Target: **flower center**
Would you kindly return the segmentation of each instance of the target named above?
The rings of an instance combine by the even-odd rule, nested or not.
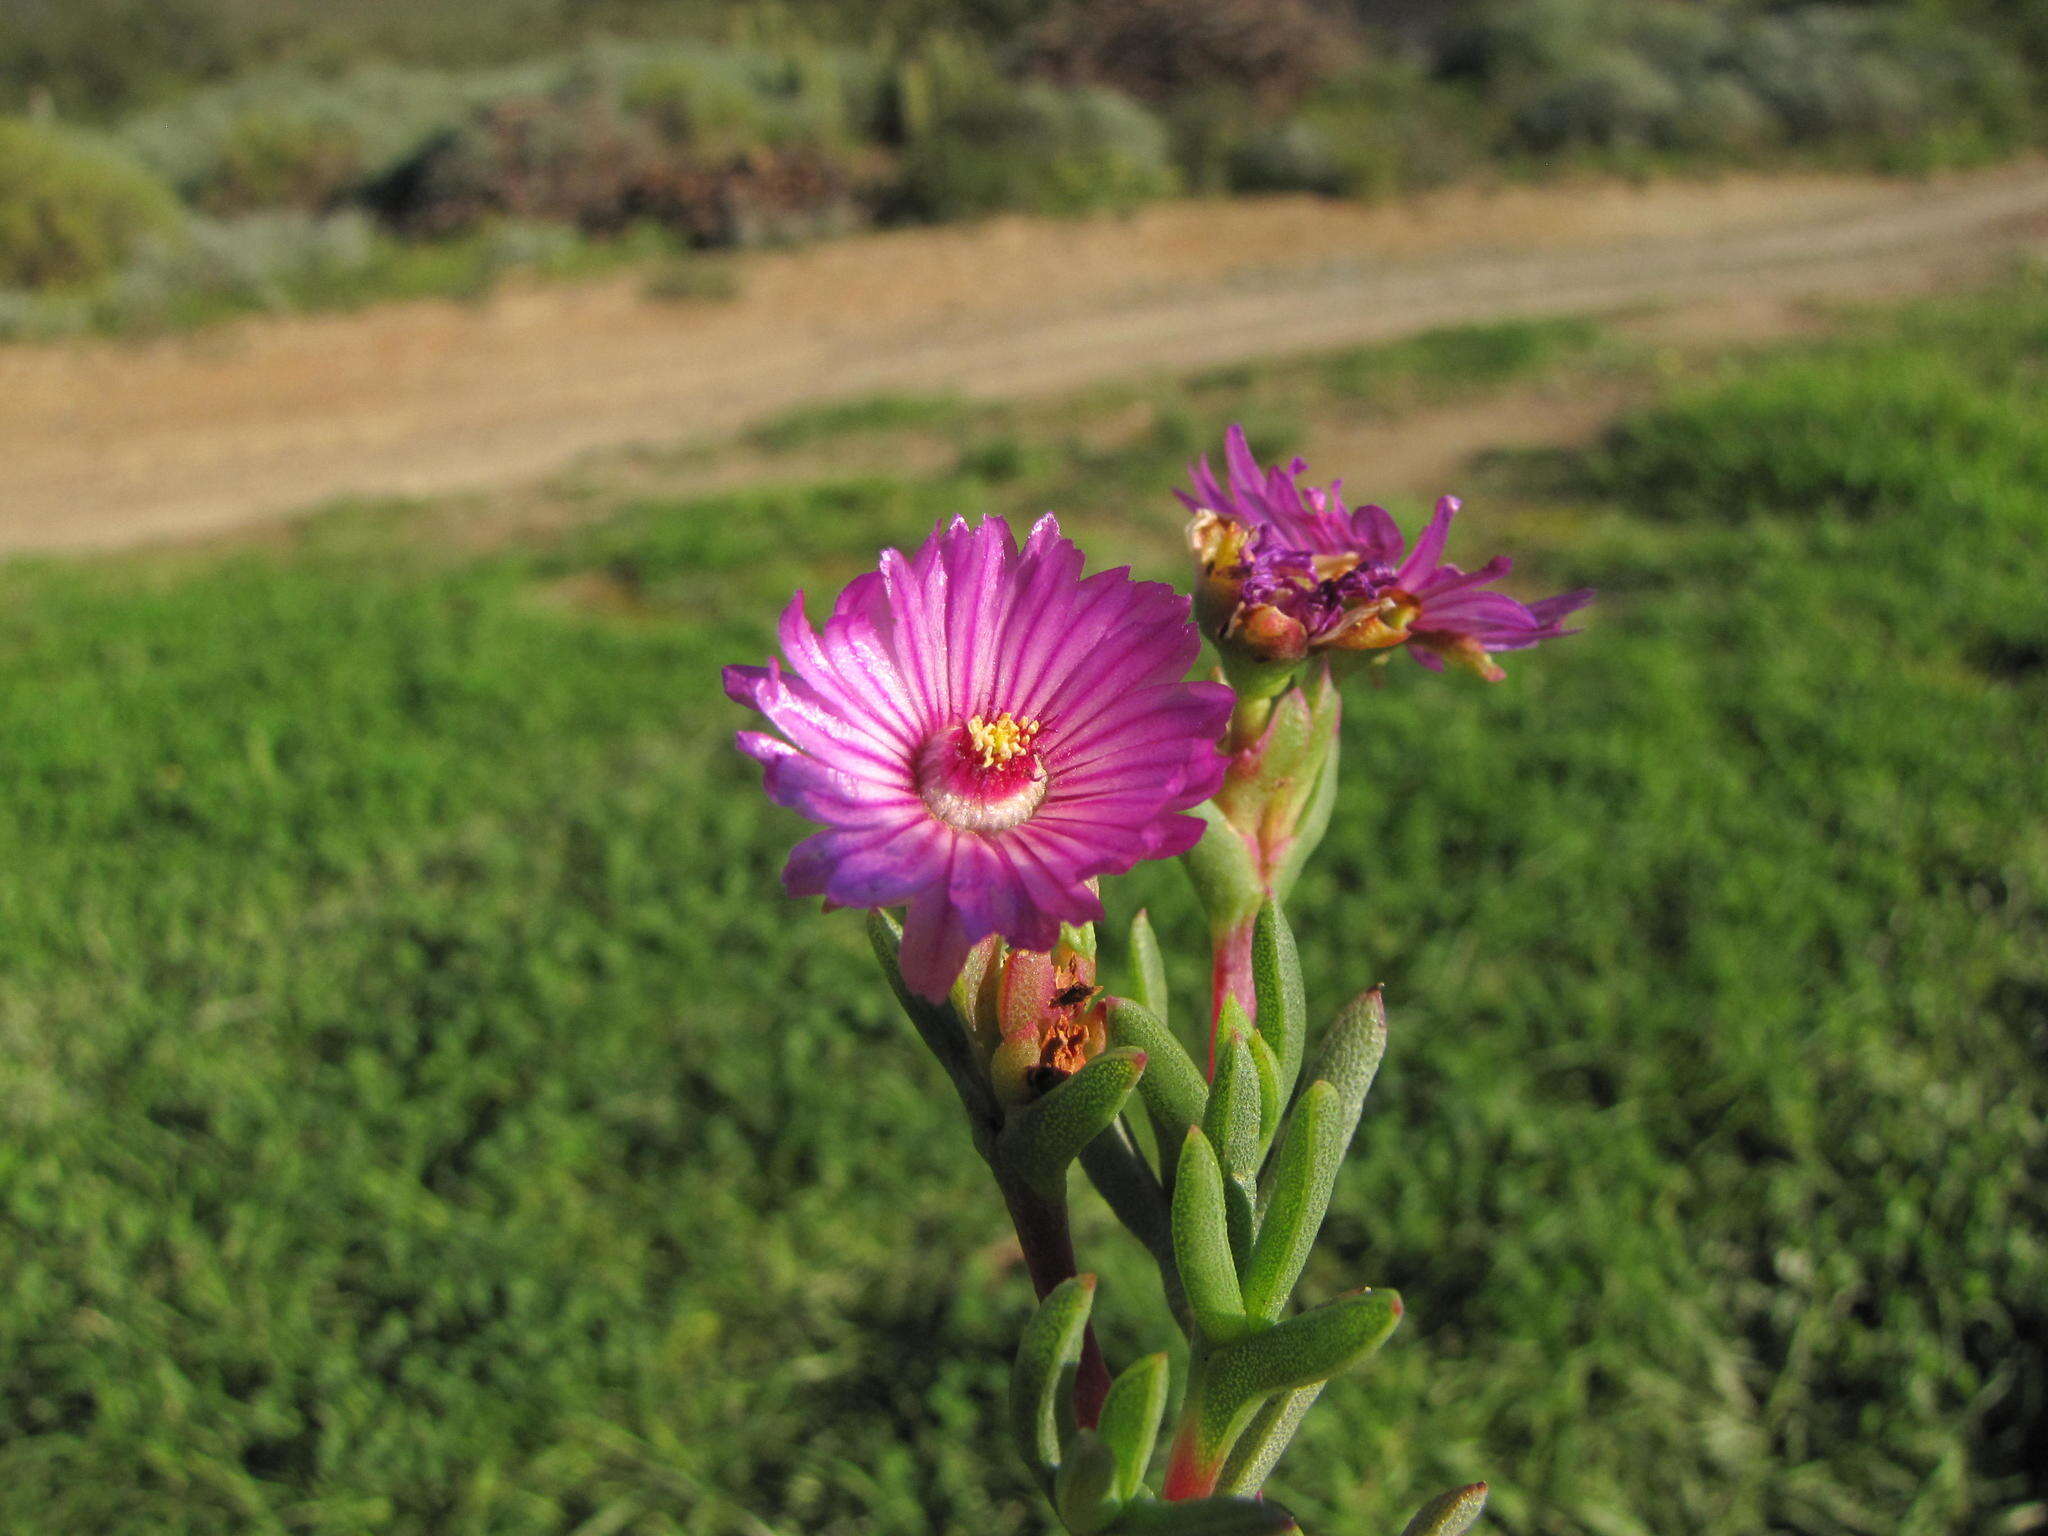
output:
[[[1042,723],[1006,712],[988,718],[978,713],[965,722],[935,734],[920,753],[917,768],[918,789],[927,808],[941,820],[959,829],[980,832],[1005,831],[1022,823],[1034,812],[1046,794],[1047,772],[1034,746]]]
[[[978,715],[970,718],[965,727],[972,748],[980,753],[980,766],[985,770],[1008,764],[1029,753],[1031,744],[1041,726],[1035,718],[1019,722],[1011,712],[1005,711],[991,722]]]

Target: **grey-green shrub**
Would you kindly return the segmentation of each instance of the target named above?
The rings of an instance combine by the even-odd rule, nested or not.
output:
[[[367,215],[355,209],[321,216],[290,208],[249,214],[228,220],[194,219],[180,240],[150,239],[115,279],[106,298],[110,318],[142,323],[161,322],[183,306],[208,304],[237,309],[289,310],[303,294],[353,282],[384,258],[383,238]]]
[[[1489,6],[1462,48],[1462,66],[1477,75],[1506,110],[1504,146],[1548,154],[1585,148],[1741,152],[1773,143],[1904,145],[1924,139],[1938,156],[1945,144],[2007,146],[2021,142],[2031,123],[2026,76],[2019,62],[1989,38],[1937,14],[1825,4],[1794,6],[1761,14],[1738,7],[1584,0],[1521,0]]]
[[[1483,106],[1464,91],[1427,77],[1417,66],[1396,61],[1379,63],[1332,78],[1288,117],[1262,125],[1238,124],[1227,150],[1227,186],[1240,192],[1299,191],[1345,196],[1387,196],[1432,186],[1469,173],[1484,160],[1491,128]]]
[[[922,216],[940,220],[1008,210],[1064,215],[1130,206],[1177,191],[1181,180],[1170,156],[1168,135],[1162,121],[1128,98],[1096,88],[1062,89],[1036,83],[1012,91],[991,93],[953,107],[906,153],[903,186],[907,208]]]
[[[175,231],[182,215],[171,191],[111,143],[85,134],[24,121],[0,119],[0,284],[33,287],[89,283],[109,275],[146,237]]]
[[[322,190],[374,184],[412,156],[435,135],[449,131],[487,102],[554,89],[567,68],[559,57],[513,67],[453,72],[371,65],[329,79],[298,70],[267,70],[195,92],[172,104],[132,116],[116,130],[123,144],[189,201],[221,211],[237,211],[280,198],[263,195],[291,177],[279,174],[299,159],[333,159],[335,145],[349,145],[355,162],[352,175],[330,178],[336,185]]]

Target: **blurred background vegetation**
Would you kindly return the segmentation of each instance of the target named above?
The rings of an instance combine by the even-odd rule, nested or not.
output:
[[[618,260],[811,238],[875,223],[1123,209],[1176,192],[1289,191],[1371,199],[1462,179],[1793,163],[1919,171],[1982,161],[2039,143],[2048,30],[2045,0],[1929,0],[1870,4],[1713,0],[995,0],[504,0],[11,0],[0,31],[0,196],[0,336],[186,323],[237,310],[342,305],[388,295],[477,293],[508,269],[577,274]]]
[[[1885,310],[1806,310],[1768,342],[1651,334],[1645,315],[1515,321],[1016,404],[905,394],[807,406],[729,441],[598,456],[537,487],[332,508],[285,531],[204,547],[0,566],[0,1531],[26,1535],[1017,1536],[1043,1527],[999,1426],[1004,1377],[1027,1289],[937,1072],[883,1001],[857,920],[784,902],[775,875],[800,826],[760,797],[716,669],[763,656],[793,587],[819,600],[945,515],[1058,509],[1095,561],[1183,579],[1174,483],[1229,422],[1372,495],[1377,465],[1330,453],[1443,408],[1480,419],[1540,400],[1626,402],[1595,439],[1468,462],[1456,558],[1512,551],[1521,595],[1596,584],[1589,633],[1515,660],[1501,687],[1365,667],[1349,683],[1344,804],[1297,905],[1317,1013],[1384,981],[1394,1041],[1304,1295],[1395,1284],[1409,1316],[1369,1373],[1331,1389],[1275,1484],[1316,1533],[1388,1536],[1426,1492],[1485,1476],[1508,1536],[2023,1536],[2048,1530],[2048,325],[2048,277]],[[0,338],[134,331],[644,265],[662,297],[714,301],[737,280],[721,252],[990,213],[1113,214],[1182,193],[1383,198],[1449,182],[1792,166],[1923,173],[2041,146],[2048,0],[1895,3],[825,0],[769,6],[699,0],[6,0],[0,15]],[[1080,1211],[1111,1355],[1154,1349],[1149,1267],[1091,1196]],[[1199,1016],[1198,928],[1175,869],[1115,884],[1114,917],[1145,903],[1177,952],[1182,1028]]]
[[[0,1339],[0,1529],[26,1533],[637,1533],[641,1536],[1001,1536],[1044,1529],[1000,1430],[1006,1363],[1028,1292],[940,1074],[884,1000],[857,916],[799,910],[775,886],[799,823],[761,798],[716,668],[765,655],[790,589],[826,595],[946,514],[1062,509],[1094,559],[1179,579],[1180,469],[1240,416],[1268,456],[1433,405],[1628,385],[1638,402],[1590,449],[1516,452],[1475,467],[1455,556],[1513,550],[1523,593],[1597,584],[1589,633],[1517,659],[1502,686],[1364,666],[1349,681],[1343,802],[1296,906],[1318,1014],[1375,979],[1392,998],[1393,1042],[1304,1295],[1395,1283],[1409,1319],[1369,1372],[1333,1386],[1279,1475],[1278,1493],[1328,1536],[1390,1532],[1428,1489],[1489,1477],[1492,1528],[1520,1536],[2021,1536],[2048,1523],[2048,497],[2048,283],[1836,320],[1825,337],[1760,350],[1647,347],[1616,321],[1512,322],[1019,406],[895,396],[805,409],[750,434],[743,489],[665,491],[710,449],[586,466],[516,532],[498,498],[344,507],[257,545],[0,567]],[[1079,1217],[1113,1356],[1161,1347],[1147,1262],[1090,1196]],[[1156,865],[1110,889],[1115,918],[1147,902],[1176,957],[1180,1025],[1197,1028],[1206,967],[1178,870]]]

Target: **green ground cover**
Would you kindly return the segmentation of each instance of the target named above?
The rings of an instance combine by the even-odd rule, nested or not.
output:
[[[1320,412],[1551,367],[1591,333],[1497,332],[1152,389],[1135,432],[1090,431],[1098,396],[1054,419],[924,401],[800,424],[797,439],[909,428],[958,440],[956,469],[622,502],[568,530],[481,552],[420,537],[421,509],[336,513],[274,548],[0,568],[0,1503],[8,1532],[1009,1533],[1043,1528],[998,1426],[1007,1354],[1027,1302],[939,1074],[882,1002],[856,917],[799,910],[772,889],[796,823],[758,798],[715,668],[762,655],[790,587],[822,600],[886,541],[914,542],[941,513],[1059,505],[1096,555],[1172,569],[1177,462],[1249,403],[1270,452]],[[1546,503],[1474,505],[1460,549],[1513,546],[1537,590],[1598,583],[1591,633],[1525,659],[1493,690],[1399,666],[1350,690],[1344,803],[1296,908],[1318,1011],[1372,980],[1389,986],[1394,1040],[1305,1293],[1396,1284],[1409,1318],[1366,1375],[1330,1390],[1275,1486],[1318,1532],[1390,1533],[1426,1491],[1485,1475],[1502,1531],[1563,1536],[1917,1536],[2035,1529],[2048,1499],[2048,605],[2047,284],[1872,320],[1852,337],[1692,375],[1569,468]],[[1089,1202],[1111,1356],[1163,1345],[1137,1327],[1150,1268]],[[1121,884],[1185,950],[1194,931],[1175,869]]]

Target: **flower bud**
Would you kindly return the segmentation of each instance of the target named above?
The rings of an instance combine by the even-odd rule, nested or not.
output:
[[[1064,929],[1051,953],[1012,948],[999,939],[984,940],[970,955],[954,997],[984,1057],[997,1098],[1007,1108],[1016,1109],[1044,1095],[1102,1051],[1107,1043],[1105,996],[1096,985],[1096,968],[1087,930]]]
[[[1306,656],[1308,648],[1308,632],[1299,620],[1269,603],[1240,607],[1227,640],[1248,652],[1251,658],[1261,663],[1297,663]]]

